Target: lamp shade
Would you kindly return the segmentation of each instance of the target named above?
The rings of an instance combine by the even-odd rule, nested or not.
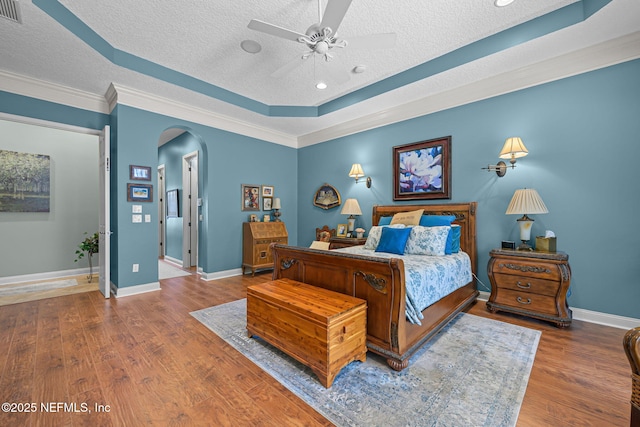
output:
[[[541,214],[548,213],[548,210],[538,193],[535,189],[525,189],[516,190],[506,211],[506,214]]]
[[[503,159],[518,158],[526,156],[528,153],[528,151],[520,137],[510,137],[507,138],[503,147],[499,154],[499,158]]]
[[[341,214],[346,215],[362,215],[362,212],[360,208],[357,200],[353,198],[351,198],[346,200],[341,211]]]
[[[281,209],[281,203],[280,198],[274,198],[272,204],[272,209]]]
[[[362,167],[360,164],[354,163],[351,168],[350,172],[349,173],[349,177],[354,178],[357,180],[365,175]]]

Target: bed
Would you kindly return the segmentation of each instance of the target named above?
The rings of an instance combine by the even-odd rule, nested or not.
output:
[[[273,279],[287,278],[367,300],[367,349],[385,357],[388,365],[398,372],[408,366],[410,356],[459,313],[475,302],[479,293],[472,275],[467,283],[436,301],[420,312],[418,323],[407,309],[406,277],[404,261],[400,257],[388,256],[384,258],[357,253],[321,250],[277,244],[272,244],[274,267]],[[460,226],[460,248],[468,257],[473,275],[477,274],[476,223],[476,202],[429,205],[405,205],[373,206],[372,225],[378,225],[381,218],[422,208],[425,215],[454,215],[457,219],[452,223]]]

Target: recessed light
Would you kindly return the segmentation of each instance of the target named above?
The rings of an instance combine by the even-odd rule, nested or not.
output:
[[[320,90],[323,90],[327,88],[327,84],[325,82],[321,81],[316,84],[316,88]]]
[[[253,54],[255,54],[261,51],[261,45],[257,42],[253,40],[245,40],[240,43],[242,49],[247,52]]]
[[[494,3],[496,7],[503,7],[513,3],[514,0],[495,0],[495,3]]]

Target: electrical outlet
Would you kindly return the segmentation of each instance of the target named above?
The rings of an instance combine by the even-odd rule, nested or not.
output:
[[[133,269],[131,270],[135,273],[139,271],[139,264],[133,264]]]

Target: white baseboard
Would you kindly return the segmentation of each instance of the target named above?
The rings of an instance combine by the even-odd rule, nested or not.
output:
[[[177,259],[166,255],[164,257],[164,261],[175,265],[180,268],[184,267],[183,266],[183,262],[181,259]]]
[[[202,272],[201,279],[208,281],[213,280],[242,275],[243,273],[242,268],[237,268],[239,269],[234,269],[222,271],[211,273]]]
[[[83,275],[89,275],[89,268],[76,269],[48,272],[29,274],[16,276],[0,277],[0,285],[9,284],[28,282],[57,279],[65,277]],[[95,265],[92,272],[95,274],[100,270]]]
[[[115,297],[118,298],[135,295],[160,290],[160,282],[153,282],[151,283],[143,284],[120,288],[116,287],[112,287],[112,292]]]
[[[578,320],[622,329],[631,329],[640,325],[640,319],[633,318],[599,312],[578,308],[570,307],[572,311],[574,320]],[[481,291],[478,300],[485,301],[485,302],[490,298],[490,293]]]

